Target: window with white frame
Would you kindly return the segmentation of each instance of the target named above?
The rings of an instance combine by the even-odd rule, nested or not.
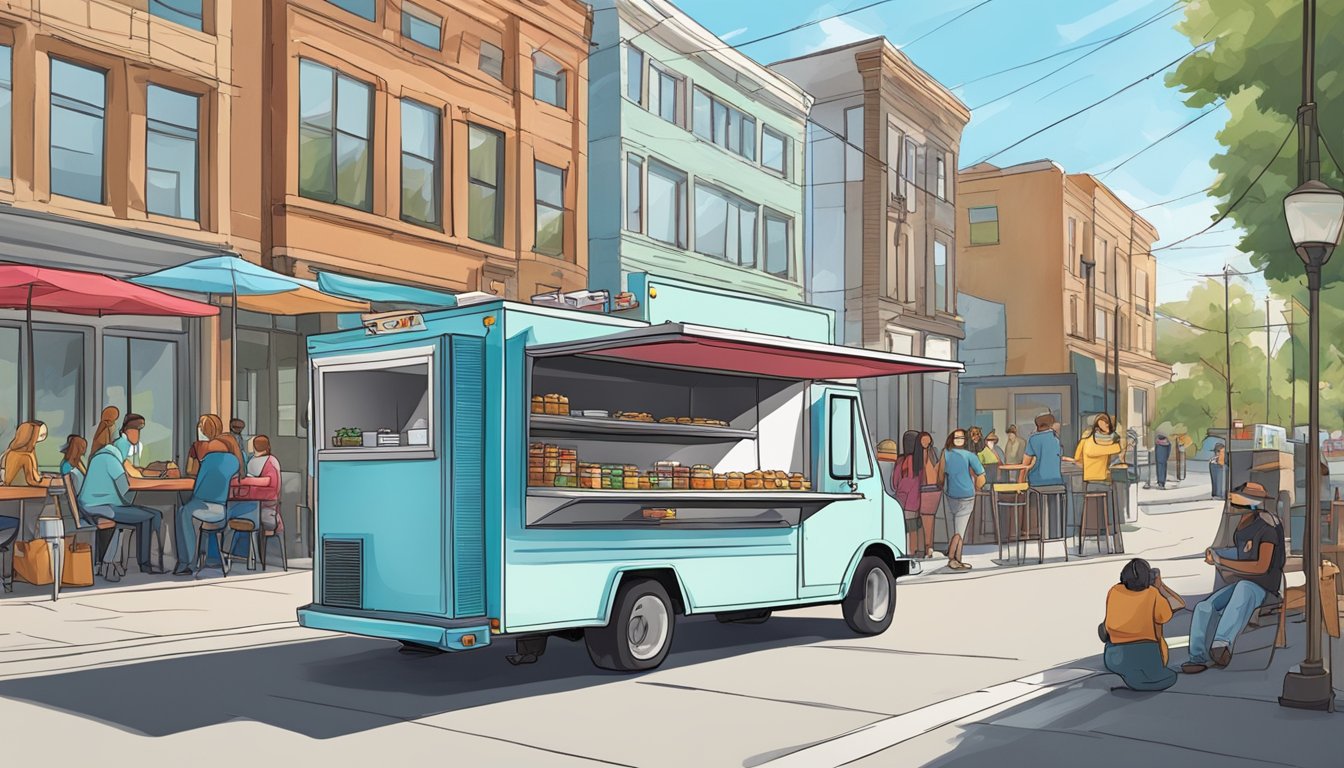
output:
[[[626,161],[625,207],[624,209],[625,229],[629,231],[638,233],[643,232],[643,207],[644,157],[634,154],[627,154]]]
[[[567,74],[561,63],[542,51],[534,51],[532,58],[533,62],[533,92],[534,98],[562,109],[566,109]]]
[[[1099,307],[1094,309],[1094,338],[1099,341],[1104,341],[1109,339],[1109,331],[1108,324],[1109,316],[1106,310]]]
[[[943,200],[947,200],[947,177],[946,160],[944,156],[940,153],[936,160],[936,185],[935,189],[937,197]]]
[[[649,66],[649,81],[648,110],[670,123],[680,125],[680,107],[683,80],[666,68],[651,60]]]
[[[687,216],[686,204],[688,179],[686,173],[654,160],[649,160],[646,185],[647,191],[646,204],[647,234],[654,239],[681,248],[686,248]]]
[[[1069,217],[1067,223],[1067,245],[1069,269],[1076,274],[1081,274],[1081,268],[1077,258],[1077,222],[1075,218]]]
[[[644,62],[645,56],[642,50],[629,45],[625,45],[626,78],[625,85],[625,94],[626,98],[638,104],[642,104],[643,97]]]
[[[700,253],[746,267],[754,267],[757,261],[756,244],[756,233],[758,210],[756,205],[709,186],[697,183],[695,191],[695,249]]]
[[[902,161],[902,176],[905,181],[904,195],[906,199],[908,211],[913,212],[917,209],[918,187],[918,165],[919,147],[916,141],[907,135],[904,139],[904,145]]]
[[[1146,315],[1150,313],[1150,304],[1148,276],[1145,270],[1136,270],[1135,277],[1135,303],[1139,312]]]
[[[791,142],[788,137],[772,129],[768,126],[763,126],[761,141],[761,166],[774,171],[782,176],[788,177],[788,163]]]
[[[728,105],[698,86],[694,91],[692,129],[695,135],[752,161],[756,159],[756,123],[754,118]]]
[[[946,243],[935,239],[933,253],[934,283],[934,307],[936,311],[949,311],[949,292],[950,288],[949,279],[948,249]]]
[[[768,209],[764,210],[764,272],[787,279],[792,277],[792,256],[791,245],[792,219],[786,215]]]

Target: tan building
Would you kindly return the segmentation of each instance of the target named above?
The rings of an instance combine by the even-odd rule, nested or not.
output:
[[[970,118],[970,110],[945,87],[884,38],[875,38],[772,64],[771,68],[798,83],[816,98],[810,118],[809,186],[811,193],[809,302],[837,311],[837,340],[853,346],[957,360],[964,333],[957,306],[958,240],[956,173],[962,132]],[[904,430],[930,431],[940,441],[957,419],[957,375],[947,373],[873,380],[864,383],[865,406],[875,437],[898,439]]]
[[[1153,302],[1157,263],[1150,250],[1159,237],[1154,227],[1090,174],[1068,174],[1054,162],[1042,161],[1001,168],[983,162],[959,173],[958,248],[961,259],[957,285],[959,292],[1004,305],[1006,318],[1002,376],[1074,373],[1078,378],[1076,411],[1085,417],[1104,409],[1118,413],[1124,426],[1144,433],[1155,412],[1155,387],[1170,380],[1171,369],[1155,359]],[[1009,414],[1010,422],[1030,425],[1032,413]],[[1118,383],[1114,361],[1118,344]]]

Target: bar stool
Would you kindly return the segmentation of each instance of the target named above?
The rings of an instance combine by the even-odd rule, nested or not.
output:
[[[255,570],[258,557],[259,545],[258,526],[249,520],[238,518],[228,520],[227,525],[232,534],[230,538],[230,547],[228,552],[221,550],[221,557],[231,562],[233,556],[231,553],[233,541],[239,533],[247,535],[249,540],[248,561],[247,570]]]
[[[267,530],[264,526],[261,535],[261,550],[260,554],[261,568],[265,572],[267,565],[266,555],[268,542],[273,539],[280,545],[282,569],[287,572],[287,548],[285,542],[285,530],[282,516],[277,515],[275,528]]]
[[[224,576],[228,575],[230,562],[225,552],[224,541],[225,521],[215,522],[203,522],[198,525],[197,547],[198,551],[195,568],[198,579],[205,561],[207,553],[205,545],[207,536],[213,537],[217,545],[221,560],[221,568]]]
[[[1044,546],[1046,542],[1059,540],[1064,542],[1064,555],[1067,563],[1069,560],[1067,534],[1068,518],[1068,488],[1064,485],[1050,485],[1048,486],[1033,486],[1028,489],[1028,497],[1029,507],[1034,508],[1036,516],[1037,534],[1034,538],[1038,539],[1040,554],[1037,562],[1044,562]],[[1058,503],[1060,536],[1056,537],[1051,535],[1052,525],[1052,516],[1047,516],[1047,511],[1052,508],[1051,503],[1052,498]],[[1035,504],[1031,506],[1031,501],[1034,496]]]
[[[1089,508],[1088,500],[1096,500],[1100,507],[1100,521],[1094,520],[1094,526],[1090,531],[1096,535],[1098,553],[1102,552],[1103,532],[1107,554],[1114,554],[1114,540],[1111,523],[1114,506],[1113,499],[1113,486],[1108,482],[1106,490],[1089,489],[1089,486],[1101,485],[1102,483],[1084,481],[1078,533],[1078,555],[1083,556],[1083,549],[1088,531],[1087,527]]]
[[[1023,561],[1022,538],[1022,519],[1025,514],[1029,514],[1029,486],[1018,477],[1018,482],[996,483],[992,486],[992,491],[995,522],[997,530],[998,519],[1003,512],[1008,512],[1010,523],[1010,540],[1016,544],[1019,564]],[[1000,544],[999,559],[1003,559],[1003,550]],[[1008,501],[1003,498],[1003,494],[1009,494]]]

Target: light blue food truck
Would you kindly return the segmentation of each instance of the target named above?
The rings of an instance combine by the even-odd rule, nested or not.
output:
[[[666,658],[678,617],[712,613],[725,622],[760,623],[775,609],[838,603],[847,624],[860,635],[882,633],[893,621],[896,579],[919,569],[906,554],[903,512],[885,487],[866,428],[855,379],[960,370],[960,363],[843,347],[821,341],[681,322],[655,322],[495,300],[309,338],[314,426],[323,443],[315,453],[316,546],[313,602],[297,611],[302,626],[401,641],[406,648],[455,651],[479,648],[508,637],[516,643],[513,663],[535,661],[550,636],[584,642],[596,666],[625,672],[655,668]],[[641,302],[659,302],[657,285],[641,281]],[[668,286],[663,306],[675,305],[678,293]]]

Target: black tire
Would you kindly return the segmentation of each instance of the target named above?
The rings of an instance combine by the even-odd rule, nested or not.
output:
[[[896,583],[890,567],[878,557],[865,556],[860,562],[848,591],[842,603],[842,610],[845,621],[852,630],[861,635],[876,635],[885,632],[892,624],[896,599]],[[880,590],[885,586],[885,601],[881,601],[882,595],[880,591],[874,593],[877,604],[870,609],[868,589]],[[879,608],[884,604],[885,610]]]
[[[587,628],[584,633],[585,643],[592,662],[600,668],[624,672],[636,672],[657,668],[667,656],[672,643],[675,626],[675,608],[665,588],[658,581],[651,579],[637,579],[621,584],[607,626]],[[639,634],[640,625],[635,622],[642,617],[644,621],[642,627],[645,632],[652,631],[655,635]]]
[[[757,611],[722,613],[715,614],[716,618],[719,623],[728,624],[734,623],[755,625],[764,623],[771,617],[772,613],[770,610]]]

